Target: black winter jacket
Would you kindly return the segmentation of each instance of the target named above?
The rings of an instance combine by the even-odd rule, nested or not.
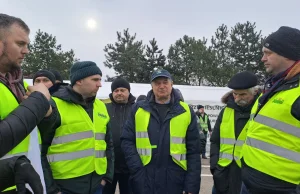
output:
[[[129,96],[128,102],[125,104],[120,104],[115,102],[112,96],[112,94],[108,95],[110,96],[111,102],[107,104],[106,104],[108,112],[110,117],[111,129],[113,138],[114,148],[115,158],[114,173],[130,173],[126,164],[124,155],[121,149],[121,143],[120,138],[122,131],[124,125],[127,119],[136,98],[131,94]]]
[[[49,194],[55,194],[60,191],[64,193],[81,194],[93,194],[98,185],[99,186],[102,179],[112,182],[113,177],[114,163],[114,158],[112,137],[110,127],[110,122],[107,126],[107,131],[105,139],[107,144],[106,156],[108,161],[107,172],[104,176],[97,175],[95,172],[83,176],[70,179],[58,180],[54,180],[53,178],[51,169],[47,159],[47,155],[48,149],[52,142],[56,130],[61,124],[61,118],[55,103],[52,99],[51,104],[53,111],[51,115],[43,120],[38,126],[41,133],[42,143],[41,158],[42,156],[42,164],[46,186],[47,192]],[[71,103],[77,104],[83,107],[89,115],[92,120],[93,118],[93,105],[95,98],[84,100],[81,95],[77,93],[73,90],[71,86],[62,86],[58,91],[53,94],[53,97],[56,97]]]
[[[0,157],[2,157],[10,151],[15,147],[29,135],[36,126],[44,117],[49,109],[50,103],[43,94],[39,92],[33,92],[27,99],[20,103],[20,105],[5,118],[0,118]],[[25,156],[18,156],[3,160],[0,160],[0,191],[9,186],[14,185],[14,177],[15,179],[14,170],[15,163],[17,159]],[[20,86],[24,85],[21,82]]]
[[[180,100],[179,94],[173,90],[170,107],[163,122],[160,121],[160,117],[156,105],[153,91],[148,92],[147,100],[136,103],[133,108],[123,129],[123,132],[121,136],[121,146],[125,155],[125,159],[131,174],[130,181],[134,194],[159,194],[163,193],[178,194],[182,194],[184,190],[186,193],[190,192],[194,194],[199,193],[200,188],[201,176],[200,143],[198,127],[195,113],[193,111],[190,107],[191,117],[191,122],[187,130],[186,138],[187,160],[187,171],[184,170],[175,163],[170,155],[170,120],[180,114],[185,112],[184,108],[179,104]],[[144,167],[136,148],[135,125],[135,114],[139,107],[141,107],[150,113],[150,119],[148,129],[148,133],[151,145],[157,145],[157,148],[152,150],[152,157],[150,163]]]
[[[12,112],[5,118],[0,120],[0,157],[2,157],[15,147],[29,135],[39,122],[43,119],[50,107],[49,102],[43,94],[39,92],[34,92],[25,100]]]
[[[43,119],[47,112],[49,108],[49,103],[43,94],[38,92],[34,92],[25,100],[11,113],[4,119],[0,121],[0,158],[6,154],[28,136],[35,127],[39,121]],[[0,160],[0,191],[11,186],[15,185],[15,178],[14,167],[16,162],[19,158],[25,156],[18,156],[7,159]]]

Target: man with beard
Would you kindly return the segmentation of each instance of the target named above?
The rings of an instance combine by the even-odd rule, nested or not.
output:
[[[114,173],[114,178],[112,184],[107,184],[104,189],[104,194],[113,194],[115,193],[117,182],[119,187],[120,194],[129,194],[130,191],[128,183],[129,183],[129,171],[125,159],[124,155],[121,149],[121,145],[120,138],[122,131],[122,129],[125,123],[133,105],[135,101],[135,97],[130,93],[130,86],[129,82],[122,78],[117,78],[112,82],[111,87],[112,92],[109,96],[111,101],[111,103],[106,104],[109,115],[111,119],[111,126],[113,138],[115,158]]]
[[[210,158],[210,168],[213,175],[215,190],[216,188],[216,194],[240,194],[242,182],[241,175],[241,171],[240,152],[246,136],[246,130],[243,130],[249,119],[252,106],[258,96],[256,86],[258,82],[256,75],[247,71],[236,74],[232,77],[227,86],[233,90],[227,94],[222,98],[222,102],[227,105],[220,113],[215,124],[211,139]]]
[[[40,178],[27,158],[30,145],[39,147],[37,145],[32,145],[30,140],[31,138],[30,134],[36,126],[39,121],[46,115],[50,115],[52,110],[49,104],[50,95],[45,86],[41,85],[34,86],[26,88],[32,94],[25,96],[25,88],[22,77],[21,68],[21,64],[26,54],[29,53],[28,47],[29,41],[29,29],[25,22],[18,18],[4,14],[0,14],[0,102],[0,187],[0,191],[6,190],[6,193],[16,193],[15,188],[8,188],[16,184],[19,193],[25,193],[25,183],[29,183],[32,189],[36,193],[42,193],[43,189]]]
[[[51,115],[43,120],[38,126],[41,132],[42,144],[41,156],[47,190],[48,194],[66,193],[79,194],[102,194],[102,190],[107,181],[112,182],[113,176],[114,160],[113,145],[110,127],[110,119],[105,104],[95,97],[101,85],[102,73],[96,63],[89,61],[83,61],[77,62],[70,68],[70,79],[71,85],[66,87],[64,86],[52,95],[53,102],[52,103],[53,111]]]
[[[134,105],[123,130],[121,137],[121,146],[125,156],[125,159],[131,175],[130,180],[131,187],[134,194],[159,194],[163,193],[178,194],[198,194],[200,189],[201,160],[200,157],[200,139],[196,117],[195,113],[187,103],[183,102],[180,95],[173,87],[173,82],[170,73],[162,69],[154,71],[151,77],[151,83],[152,89],[148,94],[146,100],[138,102]]]

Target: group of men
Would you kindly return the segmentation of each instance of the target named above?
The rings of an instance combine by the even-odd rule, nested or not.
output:
[[[262,62],[264,63],[267,73],[271,74],[271,78],[267,80],[262,91],[257,90],[258,81],[256,76],[250,72],[242,72],[233,76],[227,86],[233,90],[226,95],[221,99],[226,105],[219,115],[214,128],[211,139],[210,162],[210,167],[214,182],[214,188],[213,193],[220,194],[300,194],[300,175],[299,171],[300,163],[300,64],[300,30],[284,26],[279,28],[278,30],[270,35],[264,40]]]
[[[118,183],[121,194],[184,193],[190,194],[199,193],[201,166],[200,153],[203,149],[204,137],[199,135],[199,128],[196,115],[190,106],[184,102],[181,92],[173,88],[173,82],[170,73],[163,69],[154,71],[151,77],[151,83],[152,89],[145,98],[141,96],[137,102],[135,98],[130,92],[130,84],[122,78],[118,78],[112,82],[110,95],[111,103],[105,104],[95,97],[101,85],[102,73],[96,63],[89,61],[76,62],[70,69],[70,84],[64,83],[58,72],[45,70],[37,71],[33,77],[33,86],[29,86],[23,79],[21,68],[22,61],[28,52],[29,36],[29,27],[21,19],[0,13],[0,116],[1,120],[0,131],[0,191],[4,193],[22,193],[31,192],[24,186],[27,182],[33,192],[39,194],[45,192],[51,194],[114,194]],[[40,159],[36,164],[29,160],[31,154]],[[34,131],[38,131],[36,145],[32,135]],[[41,148],[38,152],[32,153],[32,146]],[[37,173],[38,162],[42,168],[42,172]],[[46,189],[42,187],[44,181]]]
[[[21,19],[0,13],[0,191],[4,193],[26,193],[25,183],[29,184],[33,192],[38,194],[43,193],[42,181],[46,186],[46,194],[114,194],[118,183],[121,194],[157,194],[162,193],[183,194],[198,194],[200,189],[201,175],[201,157],[206,160],[205,149],[207,134],[212,132],[210,161],[216,193],[236,194],[234,193],[251,194],[269,193],[288,194],[295,193],[300,180],[299,166],[300,162],[299,130],[300,126],[300,88],[299,84],[300,68],[300,31],[289,27],[282,27],[265,40],[262,59],[268,72],[273,75],[267,82],[261,94],[257,90],[258,81],[255,75],[249,72],[237,73],[229,82],[227,86],[233,90],[222,98],[226,106],[220,113],[213,131],[203,106],[198,106],[199,111],[195,114],[192,108],[185,102],[181,93],[173,87],[173,81],[169,72],[163,69],[154,70],[150,81],[152,89],[145,97],[140,97],[138,102],[130,92],[130,84],[124,79],[118,78],[111,83],[110,103],[105,104],[95,97],[101,85],[102,73],[96,63],[89,61],[76,62],[70,69],[70,84],[64,83],[58,72],[42,70],[34,75],[33,86],[29,86],[22,80],[21,63],[28,51],[30,29]],[[43,178],[36,171],[36,167],[29,159],[32,146],[41,147],[37,155],[43,171]],[[38,131],[38,143],[33,145],[33,131]]]

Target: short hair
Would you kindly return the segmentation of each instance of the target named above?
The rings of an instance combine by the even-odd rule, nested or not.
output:
[[[28,33],[30,32],[30,30],[28,26],[22,19],[12,16],[5,14],[0,13],[0,40],[4,39],[5,37],[4,38],[5,31],[9,30],[9,29],[12,25],[17,24],[19,26]]]

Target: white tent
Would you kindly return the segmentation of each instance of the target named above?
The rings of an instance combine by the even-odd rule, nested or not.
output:
[[[196,102],[203,101],[216,102],[220,102],[221,97],[227,92],[231,89],[224,87],[217,87],[197,86],[175,85],[174,84],[174,88],[178,88],[181,92],[182,93],[185,100],[191,103]],[[130,83],[131,88],[131,92],[136,98],[140,95],[147,95],[147,93],[151,90],[151,86],[149,82],[149,84]],[[109,97],[109,95],[111,92],[111,82],[102,82],[102,86],[99,90],[97,94],[97,97],[101,99],[105,99]],[[32,85],[32,79],[25,79],[26,82],[30,85]],[[69,83],[69,81],[67,80],[63,82]]]

